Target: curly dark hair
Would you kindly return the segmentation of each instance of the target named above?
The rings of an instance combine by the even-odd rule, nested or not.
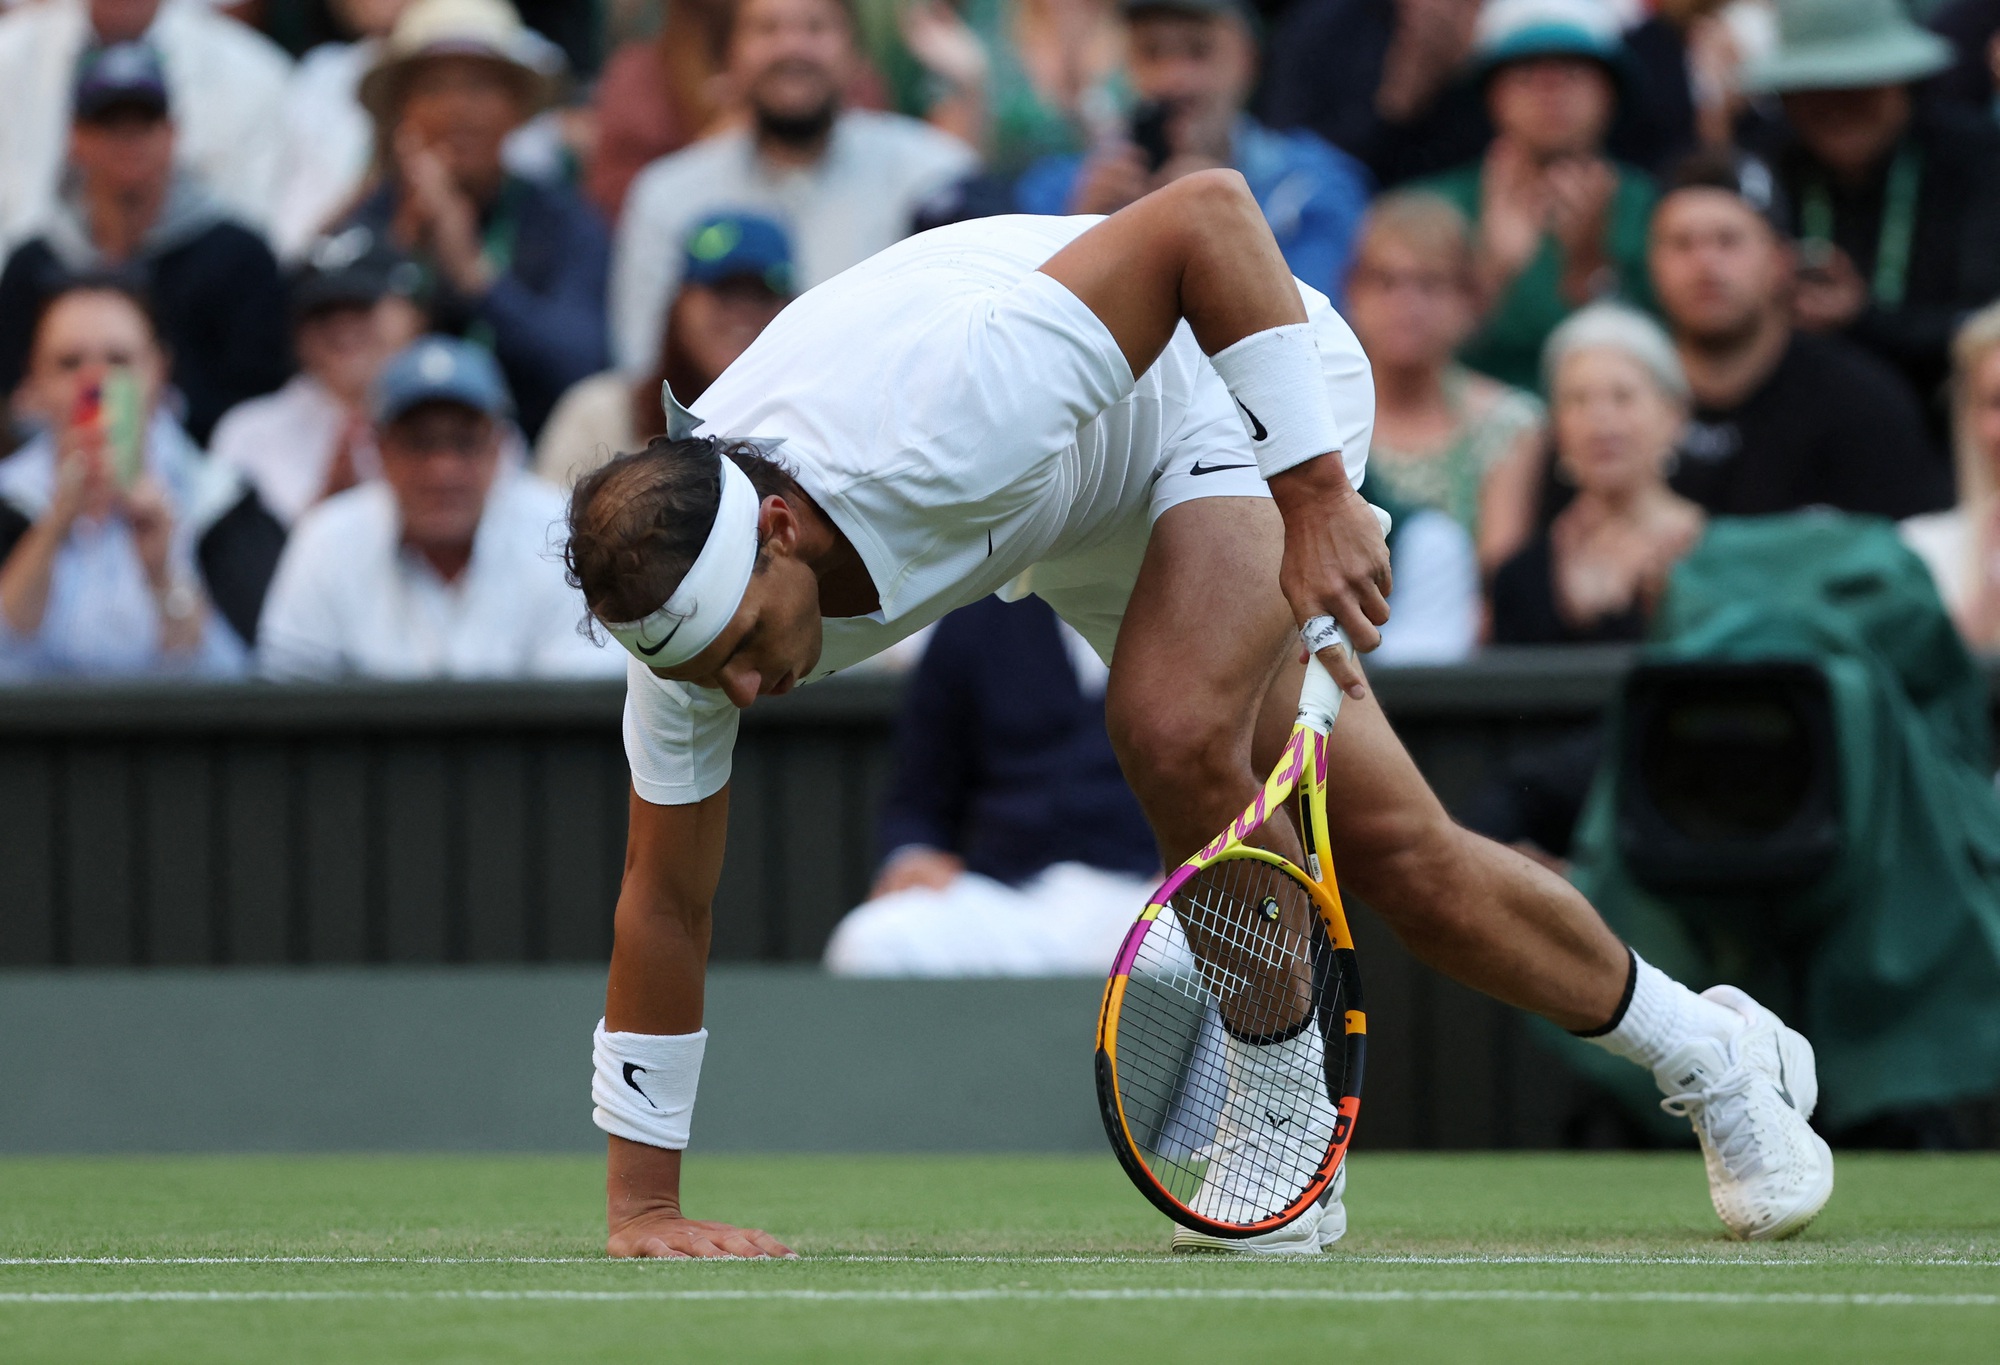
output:
[[[702,436],[674,439],[655,437],[643,450],[619,456],[578,480],[571,497],[564,554],[568,581],[581,592],[594,617],[615,622],[640,620],[670,599],[705,544],[719,510],[722,476],[721,459],[732,459],[750,479],[759,496],[797,497],[800,491],[789,467],[757,445],[744,441]]]

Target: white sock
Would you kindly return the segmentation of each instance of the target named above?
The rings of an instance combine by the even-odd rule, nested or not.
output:
[[[1734,1011],[1701,997],[1633,953],[1632,997],[1615,1026],[1596,1034],[1582,1035],[1586,1040],[1654,1071],[1692,1035],[1703,1034],[1727,1040],[1743,1026],[1742,1018]]]

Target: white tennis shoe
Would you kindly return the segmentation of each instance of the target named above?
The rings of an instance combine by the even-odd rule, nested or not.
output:
[[[1253,1044],[1225,1035],[1223,1046],[1225,1093],[1201,1186],[1189,1204],[1195,1212],[1222,1222],[1249,1223],[1284,1205],[1310,1184],[1333,1138],[1340,1114],[1327,1094],[1324,1076],[1324,1041],[1318,1027],[1307,1027],[1290,1039],[1270,1044]],[[1284,1228],[1250,1239],[1215,1238],[1178,1229],[1174,1249],[1318,1251],[1317,1230],[1326,1221],[1319,1210],[1309,1210]],[[1337,1230],[1330,1229],[1329,1241],[1344,1231],[1344,1211]],[[1200,1239],[1184,1246],[1183,1237]]]
[[[1348,1169],[1344,1159],[1325,1197],[1283,1228],[1244,1239],[1225,1239],[1176,1225],[1171,1242],[1171,1251],[1181,1254],[1216,1253],[1256,1256],[1317,1254],[1341,1239],[1347,1229],[1347,1217],[1343,1202]]]
[[[1666,1112],[1688,1117],[1703,1149],[1713,1206],[1733,1237],[1772,1241],[1791,1236],[1806,1226],[1829,1200],[1833,1186],[1833,1158],[1827,1143],[1806,1123],[1819,1098],[1814,1055],[1809,1041],[1736,987],[1712,986],[1702,996],[1743,1016],[1744,1026],[1727,1040],[1701,1035],[1683,1045],[1654,1071]]]

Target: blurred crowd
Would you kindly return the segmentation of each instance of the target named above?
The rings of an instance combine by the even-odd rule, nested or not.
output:
[[[1897,520],[1972,647],[2000,647],[2000,0],[1158,0],[0,0],[0,678],[151,674],[278,678],[618,676],[623,656],[578,632],[582,609],[553,551],[567,484],[661,430],[660,383],[691,402],[795,295],[916,230],[987,213],[1110,213],[1178,175],[1225,165],[1246,176],[1293,271],[1339,304],[1370,354],[1379,399],[1367,495],[1396,514],[1397,618],[1384,658],[1449,662],[1482,645],[1634,640],[1708,519],[1824,507]]]

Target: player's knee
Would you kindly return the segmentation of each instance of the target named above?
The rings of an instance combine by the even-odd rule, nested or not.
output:
[[[1235,794],[1249,768],[1243,741],[1209,716],[1158,708],[1114,707],[1106,714],[1112,740],[1127,778],[1143,805],[1152,812],[1164,805],[1184,805],[1212,793]]]
[[[1174,197],[1173,212],[1177,220],[1199,232],[1240,218],[1247,212],[1262,220],[1261,210],[1243,175],[1231,168],[1216,168],[1192,173],[1174,181],[1162,192]]]

